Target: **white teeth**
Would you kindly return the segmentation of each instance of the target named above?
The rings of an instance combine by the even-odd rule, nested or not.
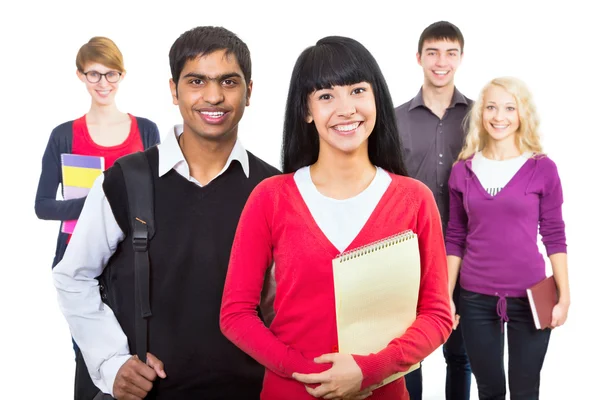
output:
[[[339,131],[346,132],[354,130],[358,127],[360,123],[358,122],[355,123],[347,125],[338,125],[333,128]]]
[[[492,124],[493,127],[497,129],[503,129],[508,127],[508,125],[496,125]]]
[[[437,75],[444,75],[448,74],[449,71],[435,71],[433,72]]]
[[[107,90],[103,91],[99,91],[97,92],[103,95],[106,95],[110,93],[110,90]]]
[[[223,116],[224,114],[224,112],[201,112],[201,114],[206,115],[213,118],[217,118]]]

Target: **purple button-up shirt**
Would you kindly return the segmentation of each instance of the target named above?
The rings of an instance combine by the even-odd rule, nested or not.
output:
[[[448,181],[453,163],[455,162],[462,148],[465,135],[463,124],[472,101],[464,96],[455,88],[451,102],[442,119],[438,118],[424,103],[421,89],[416,97],[395,109],[398,127],[404,149],[404,160],[410,177],[417,179],[427,185],[433,192],[441,216],[444,232],[448,223],[449,209]]]

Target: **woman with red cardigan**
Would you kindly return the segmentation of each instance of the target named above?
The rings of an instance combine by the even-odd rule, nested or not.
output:
[[[221,310],[221,328],[226,337],[267,368],[261,399],[309,399],[314,397],[329,399],[409,399],[403,378],[376,389],[384,379],[421,361],[442,344],[450,334],[452,322],[447,291],[447,270],[440,217],[431,191],[423,184],[406,176],[391,96],[377,63],[367,49],[353,39],[328,36],[305,50],[297,61],[292,75],[285,115],[282,158],[284,174],[266,180],[257,186],[247,202],[239,223],[232,250]],[[403,335],[393,340],[379,353],[362,356],[338,353],[332,261],[338,254],[410,229],[417,234],[421,259],[421,277],[416,319]],[[261,318],[257,311],[266,276],[274,280],[273,318]]]

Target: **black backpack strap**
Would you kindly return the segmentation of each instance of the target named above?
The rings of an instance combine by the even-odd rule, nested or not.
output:
[[[150,305],[150,267],[148,251],[149,241],[154,234],[154,192],[152,172],[145,152],[138,152],[122,158],[115,162],[120,164],[123,174],[127,193],[130,222],[130,231],[134,252],[135,309],[136,313],[135,327],[136,343],[136,352],[140,360],[145,363],[148,349],[148,318],[152,315]]]

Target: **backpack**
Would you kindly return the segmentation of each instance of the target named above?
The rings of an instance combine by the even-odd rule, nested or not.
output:
[[[149,241],[154,235],[155,230],[154,211],[154,189],[152,172],[145,152],[139,151],[116,160],[114,164],[119,164],[123,173],[128,202],[129,228],[129,234],[134,252],[135,314],[135,328],[136,350],[137,355],[142,362],[146,363],[146,354],[148,350],[148,320],[152,315],[150,304],[150,267],[148,249]],[[101,292],[106,289],[106,283],[101,275]],[[107,298],[106,293],[102,294],[102,299],[106,302]]]

